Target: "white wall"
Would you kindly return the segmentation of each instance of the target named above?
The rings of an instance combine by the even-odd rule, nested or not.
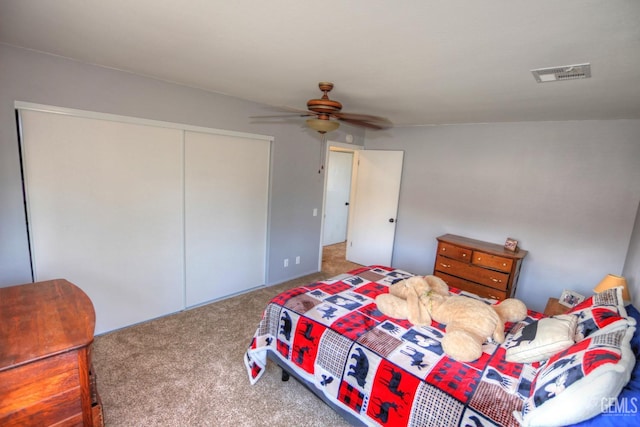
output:
[[[589,296],[592,289],[607,273],[622,274],[640,199],[640,120],[541,122],[432,126],[394,129],[383,133],[367,133],[366,148],[405,149],[405,161],[393,262],[393,266],[424,274],[433,272],[437,236],[446,233],[458,234],[501,244],[508,237],[516,238],[529,253],[523,264],[517,295],[533,309],[543,310],[548,297],[557,296],[567,287]]]
[[[607,273],[622,274],[640,198],[640,120],[613,121],[524,123],[419,127],[367,133],[367,148],[404,149],[406,153],[393,265],[420,273],[432,272],[436,236],[449,232],[501,243],[508,236],[517,238],[530,253],[524,263],[518,295],[534,309],[543,309],[547,296],[558,296],[564,287],[587,293]],[[317,270],[321,216],[312,217],[313,208],[321,208],[324,176],[317,173],[320,159],[319,137],[297,124],[251,123],[248,116],[273,113],[259,104],[105,68],[98,67],[0,44],[0,287],[30,281],[29,262],[14,109],[17,100],[210,127],[273,135],[269,244],[268,283],[276,283]],[[636,231],[624,274],[634,273],[638,287],[638,243],[640,232]],[[364,132],[344,125],[330,136],[332,140],[343,141],[346,132],[354,134],[356,144],[363,144]],[[300,254],[302,263],[283,268],[283,258],[293,259]]]
[[[272,284],[317,271],[319,253],[321,216],[312,216],[313,208],[321,209],[324,176],[317,173],[320,161],[320,136],[297,122],[280,123],[251,121],[250,116],[272,114],[265,106],[231,97],[179,85],[0,44],[0,287],[32,281],[31,280],[14,106],[15,100],[93,111],[274,136],[272,164],[267,283]],[[340,129],[332,134],[332,139],[344,142],[346,133],[353,134],[355,143],[363,145],[364,131],[343,124]],[[283,267],[283,258],[295,259],[296,255],[301,257],[301,264],[290,263],[288,268]],[[310,87],[317,83],[312,81]]]
[[[622,274],[627,280],[631,297],[636,308],[640,307],[640,206],[639,204],[638,209],[639,214],[637,215],[633,233],[631,239],[624,269]],[[640,185],[637,183],[634,185]]]

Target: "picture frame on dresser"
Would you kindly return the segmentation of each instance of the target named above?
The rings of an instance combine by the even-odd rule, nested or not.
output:
[[[518,241],[510,237],[506,239],[504,246],[504,248],[510,251],[514,252],[518,250]]]

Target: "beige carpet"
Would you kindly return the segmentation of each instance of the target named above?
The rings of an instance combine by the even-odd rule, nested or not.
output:
[[[325,246],[323,247],[322,262],[322,271],[331,277],[362,266],[346,260],[346,242],[331,245]]]
[[[98,390],[102,400],[106,426],[346,426],[345,421],[294,379],[282,383],[279,369],[271,362],[264,376],[254,386],[250,386],[243,360],[243,356],[261,317],[263,309],[271,298],[281,291],[347,271],[349,267],[334,274],[334,268],[339,269],[349,264],[350,269],[359,265],[350,263],[336,267],[323,264],[323,272],[310,275],[275,286],[269,287],[96,337],[93,352],[94,368],[97,374]]]

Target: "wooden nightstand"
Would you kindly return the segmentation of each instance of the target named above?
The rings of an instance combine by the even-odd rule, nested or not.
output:
[[[564,314],[570,310],[570,308],[559,303],[559,300],[556,298],[549,298],[548,302],[543,313],[547,316],[552,316],[557,315]]]

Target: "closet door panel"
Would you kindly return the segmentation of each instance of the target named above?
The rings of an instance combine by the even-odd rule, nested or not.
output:
[[[186,271],[186,305],[191,306],[246,290],[264,284],[265,276],[270,142],[264,140],[194,132],[185,132],[185,229]]]
[[[179,130],[23,110],[21,116],[23,131],[23,151],[32,255],[36,281],[63,277],[82,288],[92,300],[96,310],[96,333],[101,333],[177,311],[184,307],[183,192],[183,134]]]

